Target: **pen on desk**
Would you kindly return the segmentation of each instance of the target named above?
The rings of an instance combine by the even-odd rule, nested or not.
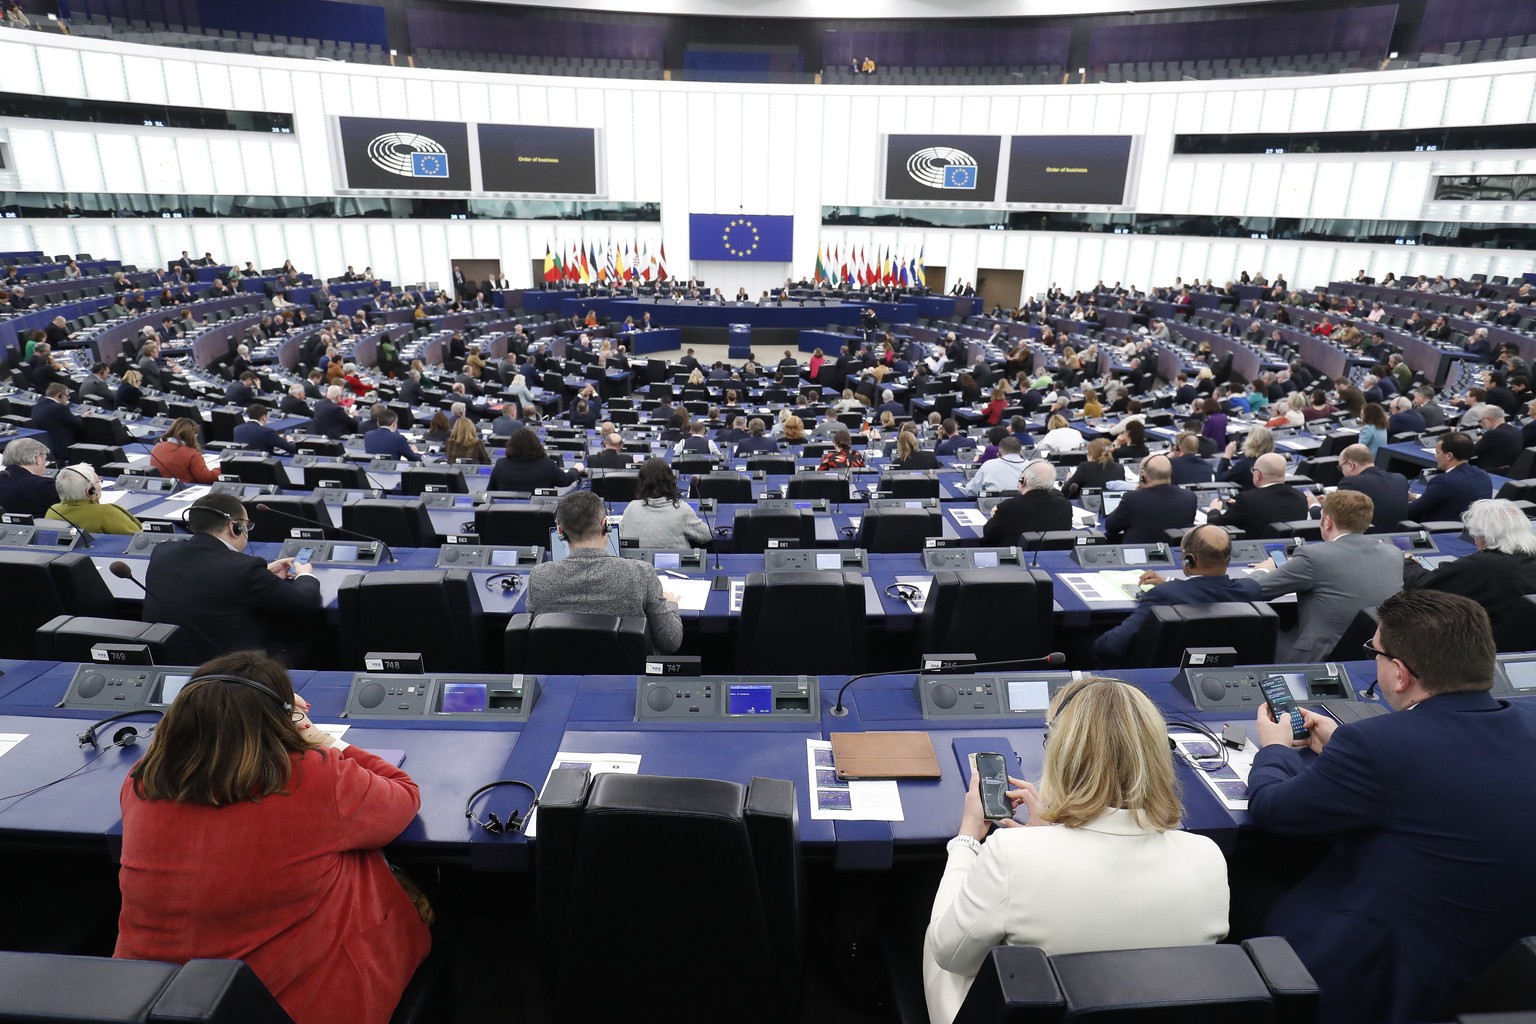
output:
[[[691,578],[685,574],[669,569],[659,570],[672,578],[686,580]]]

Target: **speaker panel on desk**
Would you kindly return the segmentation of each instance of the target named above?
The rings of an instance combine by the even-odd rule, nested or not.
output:
[[[820,714],[819,677],[802,675],[777,677],[761,676],[721,676],[656,680],[642,677],[637,684],[635,721],[671,720],[736,721],[748,720],[814,722]]]
[[[993,674],[920,674],[914,687],[925,719],[961,718],[1004,718],[1023,716],[1043,718],[1055,693],[1078,677],[1079,673],[1055,671],[1021,671]]]
[[[396,675],[380,673],[359,673],[352,678],[343,717],[397,719],[441,718],[492,721],[527,721],[541,689],[535,676],[519,674],[497,676],[441,674],[417,675]]]

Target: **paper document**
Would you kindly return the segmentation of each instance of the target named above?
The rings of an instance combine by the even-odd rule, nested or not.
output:
[[[109,504],[119,504],[130,495],[126,492],[119,490],[110,492],[104,491],[99,494],[99,502]]]
[[[1183,730],[1170,730],[1169,735],[1180,751],[1197,766],[1195,773],[1200,777],[1218,800],[1229,810],[1246,810],[1248,806],[1248,782],[1257,748],[1250,738],[1242,749],[1225,748],[1228,763],[1221,765],[1221,752],[1204,734]],[[1213,731],[1220,726],[1212,726]]]
[[[960,508],[949,510],[952,517],[958,525],[979,529],[985,526],[988,517],[977,509]]]
[[[167,496],[169,500],[182,501],[194,501],[210,493],[210,487],[206,485],[198,485],[183,489],[173,494]]]
[[[557,769],[584,769],[592,776],[605,773],[638,774],[642,755],[623,753],[591,753],[558,751],[551,764],[550,773]],[[528,819],[524,834],[532,839],[536,834],[536,811]],[[539,792],[547,785],[550,777],[548,773]]]
[[[846,781],[838,779],[830,741],[807,739],[808,792],[812,819],[827,819],[885,821],[903,821],[904,817],[897,780],[868,780]]]
[[[28,734],[6,733],[0,733],[0,756],[2,756],[13,748],[22,741],[26,739]]]
[[[705,609],[711,587],[711,581],[707,579],[679,579],[661,574],[657,575],[664,593],[671,593],[679,598],[678,604],[679,610],[701,612]]]
[[[329,724],[315,723],[315,728],[330,735],[336,739],[341,739],[351,726],[347,724]]]
[[[733,578],[731,581],[730,598],[730,612],[739,614],[742,608],[746,583],[745,579],[737,579]]]
[[[1140,590],[1138,582],[1142,570],[1114,570],[1090,573],[1065,573],[1058,576],[1086,603],[1104,602],[1121,603],[1138,600]]]

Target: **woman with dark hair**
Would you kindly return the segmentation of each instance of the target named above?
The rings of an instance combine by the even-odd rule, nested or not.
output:
[[[166,711],[143,758],[131,769],[122,787],[121,909],[115,957],[183,964],[192,959],[241,959],[247,963],[297,1024],[385,1024],[431,943],[427,925],[380,851],[412,822],[421,804],[417,786],[402,769],[314,727],[282,664],[260,652],[241,650],[200,665]]]
[[[960,402],[965,405],[973,405],[981,400],[983,391],[971,374],[963,371],[958,377],[957,383],[961,393]]]
[[[640,548],[685,549],[707,545],[711,536],[709,528],[682,499],[673,470],[662,458],[653,456],[645,460],[640,466],[635,500],[628,503],[623,512],[620,530],[621,540],[634,541]]]
[[[1113,454],[1117,460],[1132,459],[1138,460],[1145,458],[1149,453],[1145,438],[1145,423],[1140,420],[1130,420],[1125,425],[1116,442]]]
[[[525,427],[512,434],[507,443],[505,457],[497,461],[488,484],[488,490],[531,492],[535,489],[566,487],[578,480],[583,473],[578,469],[564,470],[549,457],[536,433]]]
[[[1008,427],[1001,425],[997,425],[988,429],[985,436],[988,444],[982,449],[975,460],[975,464],[979,466],[998,457],[998,443],[1010,433]]]
[[[825,453],[817,469],[821,471],[849,468],[863,468],[865,464],[862,453],[852,450],[851,434],[845,429],[836,432],[833,437],[834,448]]]
[[[1074,501],[1085,488],[1101,490],[1110,482],[1125,482],[1125,473],[1121,466],[1116,463],[1112,442],[1106,438],[1098,438],[1088,443],[1086,460],[1076,468],[1062,487],[1063,496]]]
[[[1373,459],[1377,454],[1379,448],[1388,441],[1388,417],[1383,405],[1374,402],[1365,405],[1360,415],[1359,443],[1365,445],[1371,452]]]
[[[190,484],[210,484],[219,480],[220,470],[206,463],[201,448],[198,424],[187,418],[177,418],[150,452],[150,464],[162,476]]]
[[[1322,387],[1312,390],[1309,403],[1302,411],[1303,420],[1307,423],[1319,420],[1326,420],[1337,410],[1329,403],[1327,391]]]
[[[428,429],[424,435],[423,440],[429,443],[445,443],[451,435],[454,423],[443,409],[438,409],[434,413],[429,423]]]
[[[493,461],[473,424],[467,417],[458,420],[454,423],[444,447],[444,455],[448,463],[463,462],[477,464],[489,464]]]

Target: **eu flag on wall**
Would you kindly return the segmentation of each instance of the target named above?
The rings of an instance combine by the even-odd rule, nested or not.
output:
[[[424,152],[411,152],[413,177],[449,177],[447,154]]]
[[[793,217],[744,214],[721,215],[705,214],[690,214],[690,259],[696,261],[763,261],[788,263],[793,261]]]

